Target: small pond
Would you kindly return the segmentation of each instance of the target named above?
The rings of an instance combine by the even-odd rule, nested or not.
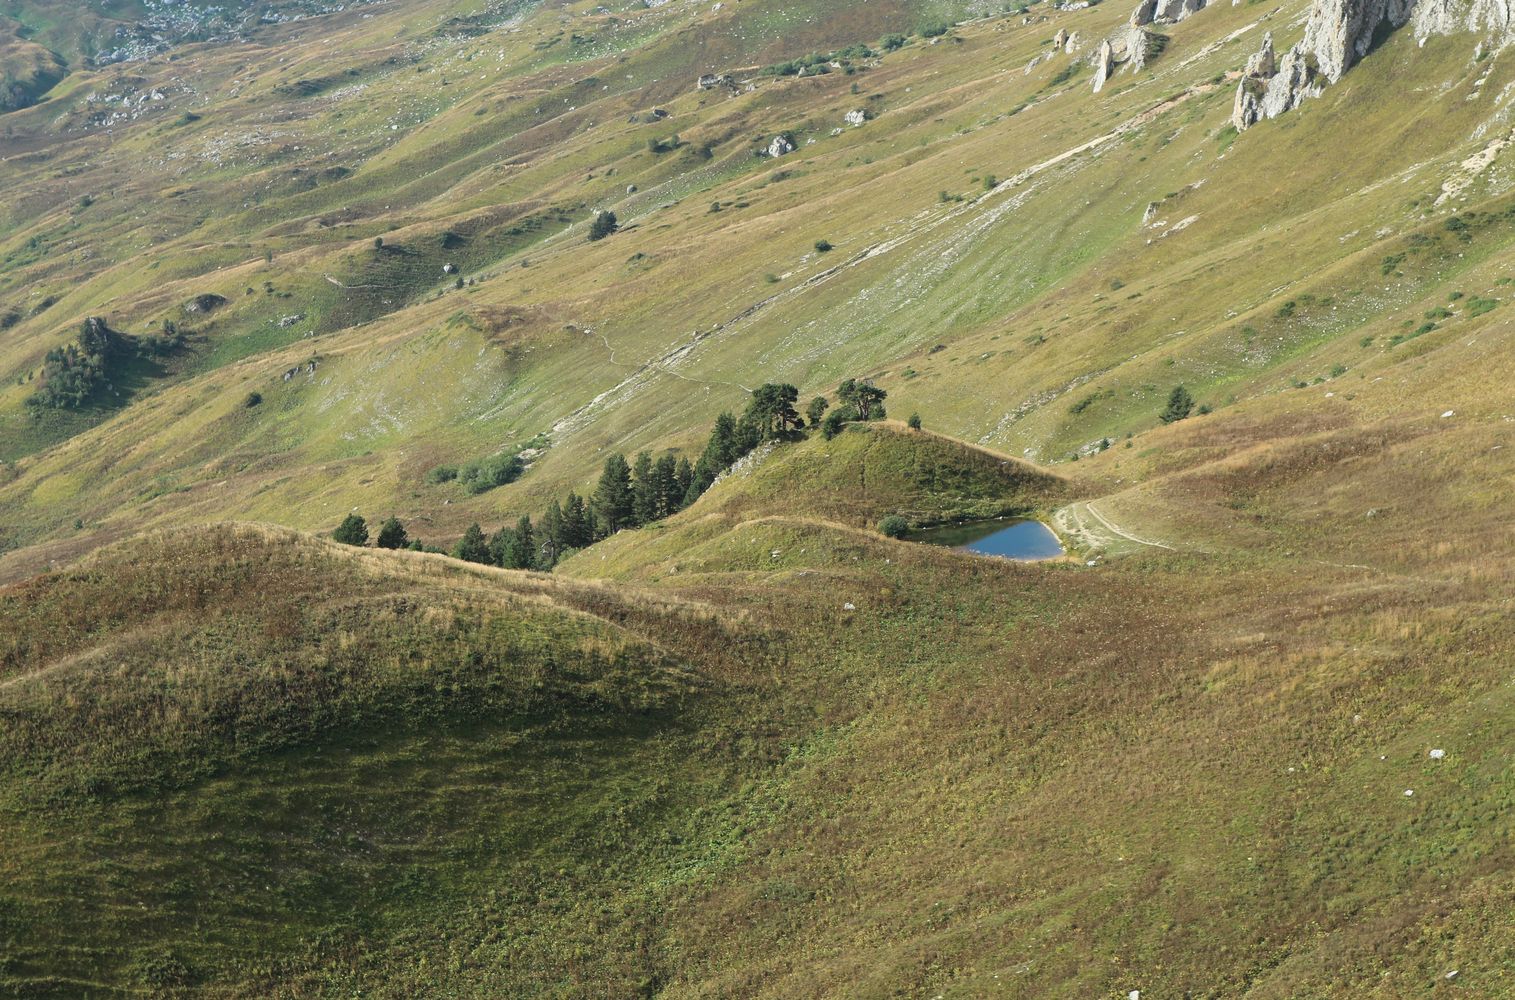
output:
[[[1064,550],[1054,533],[1041,521],[1026,519],[997,519],[923,530],[906,535],[907,540],[951,547],[980,554],[1015,560],[1032,561],[1056,558],[1064,555]]]

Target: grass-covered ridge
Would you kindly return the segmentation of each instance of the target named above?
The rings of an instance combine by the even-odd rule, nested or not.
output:
[[[415,926],[417,905],[445,923],[448,900],[463,892],[483,858],[504,850],[488,867],[531,866],[520,853],[562,837],[558,853],[586,834],[565,811],[578,794],[587,824],[623,775],[629,796],[643,783],[634,769],[660,758],[684,711],[709,688],[739,680],[723,668],[740,635],[694,605],[516,574],[481,571],[417,553],[369,554],[281,530],[243,524],[150,535],[103,551],[75,567],[0,591],[0,696],[5,764],[0,777],[0,824],[11,847],[1,923],[8,945],[0,983],[27,996],[115,995],[196,985],[230,996],[290,988],[309,970],[342,968],[361,941]],[[572,772],[585,759],[609,770],[591,781]],[[44,906],[42,900],[67,885],[71,902]],[[541,800],[532,788],[541,779],[563,784]],[[263,838],[278,828],[295,838],[282,846]],[[118,864],[137,871],[122,882]]]
[[[150,536],[104,551],[76,570],[34,580],[3,594],[6,643],[0,661],[9,701],[5,760],[33,794],[58,796],[183,782],[344,728],[418,724],[437,714],[532,718],[561,711],[645,711],[665,705],[687,684],[686,670],[607,626],[568,611],[537,595],[484,598],[463,579],[438,583],[434,600],[417,599],[431,587],[429,566],[372,568],[335,546],[267,529],[232,526]],[[262,595],[243,609],[239,604],[247,594]]]
[[[741,463],[721,481],[699,511],[741,512],[753,516],[778,513],[802,514],[859,527],[872,527],[885,515],[900,514],[918,525],[1048,510],[1074,489],[1069,480],[1024,461],[923,430],[910,430],[902,422],[854,423],[830,441],[815,435],[800,445],[769,448],[759,460]]]

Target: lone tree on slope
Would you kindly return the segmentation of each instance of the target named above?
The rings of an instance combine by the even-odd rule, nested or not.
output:
[[[600,240],[616,232],[620,228],[616,214],[609,211],[600,211],[592,222],[589,229],[588,238],[591,242]]]
[[[1178,385],[1173,390],[1164,409],[1160,415],[1161,420],[1165,425],[1187,418],[1193,409],[1194,402],[1192,397],[1183,385]]]

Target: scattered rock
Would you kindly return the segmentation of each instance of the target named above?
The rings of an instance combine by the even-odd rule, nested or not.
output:
[[[184,304],[182,308],[186,314],[194,315],[210,313],[226,304],[228,300],[224,297],[213,293],[205,293],[196,296]]]
[[[855,611],[856,609],[855,605],[850,602],[846,602],[843,606],[843,611]]]
[[[845,124],[855,127],[861,126],[871,119],[871,113],[865,109],[855,109],[846,113],[844,120]]]
[[[1413,789],[1406,789],[1403,794],[1406,798],[1413,797],[1414,793]]]
[[[1061,50],[1066,46],[1069,40],[1069,33],[1064,29],[1059,29],[1054,36],[1053,43],[1054,48]]]
[[[1437,748],[1429,751],[1429,758],[1435,760],[1441,760],[1445,758],[1445,753],[1444,749]]]
[[[778,135],[772,140],[767,149],[767,155],[771,158],[777,158],[795,152],[796,146],[788,136]]]
[[[455,265],[451,263],[444,264],[442,269],[445,274],[451,275],[457,272],[457,269]]]
[[[723,74],[709,74],[698,77],[697,90],[704,91],[723,87],[735,89],[735,81],[731,76]]]

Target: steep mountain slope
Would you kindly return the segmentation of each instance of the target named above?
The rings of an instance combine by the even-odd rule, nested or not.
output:
[[[6,298],[17,317],[0,358],[12,377],[0,401],[14,482],[0,489],[12,545],[66,537],[76,516],[89,532],[234,514],[321,527],[352,506],[393,508],[449,535],[471,520],[533,510],[587,477],[609,448],[684,447],[719,408],[741,404],[742,388],[777,377],[823,392],[843,376],[869,373],[938,428],[1047,461],[1149,428],[1171,384],[1184,381],[1210,406],[1241,404],[1316,378],[1368,382],[1457,333],[1501,327],[1499,310],[1425,321],[1454,292],[1497,305],[1508,238],[1499,151],[1505,60],[1469,61],[1471,39],[1397,35],[1294,115],[1230,136],[1230,87],[1211,81],[1241,66],[1265,29],[1288,41],[1290,11],[1210,7],[1172,26],[1162,55],[1092,94],[1080,55],[1046,55],[1058,29],[1092,39],[1123,24],[1124,13],[1105,8],[990,19],[862,61],[876,67],[797,79],[739,72],[755,89],[695,91],[696,76],[873,38],[922,15],[871,3],[862,22],[797,6],[748,4],[715,12],[672,6],[612,15],[540,10],[457,24],[425,4],[283,27],[278,58],[243,49],[108,70],[96,93],[163,94],[140,111],[11,116],[29,154],[14,158]],[[79,413],[28,408],[42,354],[97,311],[134,334],[170,318],[189,332],[189,349]],[[552,448],[520,484],[474,500],[423,485],[430,466],[501,451],[546,431]],[[627,227],[611,240],[585,245],[583,219],[599,206],[615,207]],[[795,132],[801,148],[776,163],[756,154],[779,131]],[[207,292],[228,300],[209,315],[181,308]],[[1359,138],[1353,158],[1337,156],[1343,129]],[[876,116],[859,128],[842,125],[852,107]],[[1408,87],[1416,102],[1382,101],[1378,94]],[[342,41],[340,66],[326,57],[333,31]],[[648,150],[678,133],[678,151]],[[254,390],[272,405],[242,408]]]

